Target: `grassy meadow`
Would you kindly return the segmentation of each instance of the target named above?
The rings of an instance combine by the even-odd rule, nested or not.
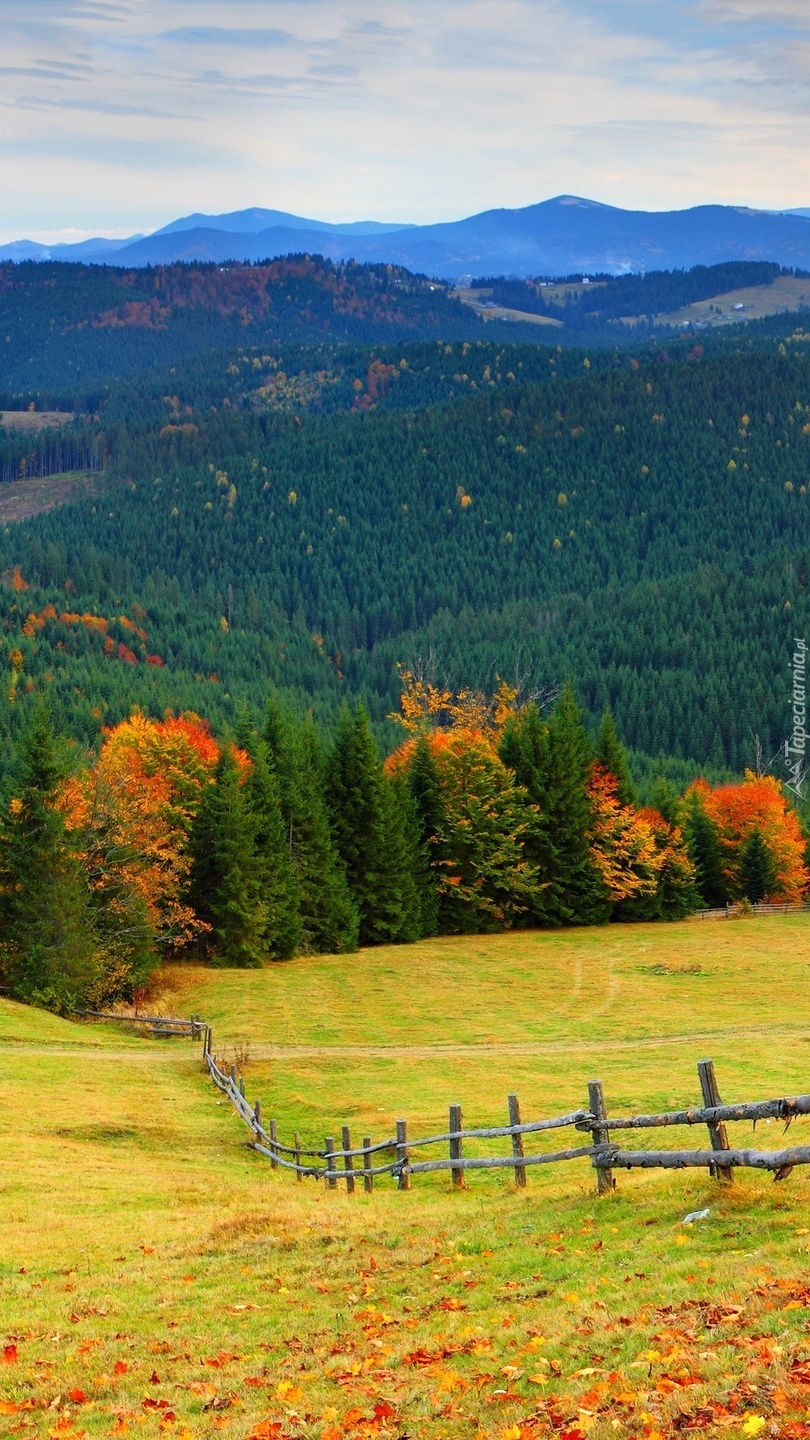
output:
[[[598,1200],[588,1161],[530,1170],[527,1189],[516,1191],[509,1172],[471,1173],[464,1192],[452,1192],[449,1175],[415,1176],[408,1195],[380,1180],[372,1197],[298,1182],[246,1148],[247,1132],[203,1073],[198,1045],[143,1039],[112,1025],[83,1026],[0,1000],[0,1435],[238,1437],[466,1437],[523,1440],[536,1435],[658,1437],[692,1430],[810,1437],[810,1171],[797,1170],[783,1183],[750,1171],[723,1187],[704,1173],[619,1172],[616,1194]],[[585,1106],[587,1080],[599,1076],[615,1114],[697,1102],[696,1061],[711,1055],[725,1101],[810,1091],[810,1035],[805,997],[810,918],[777,917],[444,940],[341,957],[313,957],[251,973],[178,967],[163,972],[161,1009],[209,1019],[218,1055],[240,1059],[248,1090],[287,1138],[295,1128],[316,1145],[348,1123],[354,1137],[386,1138],[403,1115],[414,1137],[444,1129],[450,1102],[462,1104],[466,1125],[506,1123],[506,1094],[517,1090],[526,1120]],[[779,1148],[782,1125],[731,1126],[732,1142]],[[647,1137],[650,1144],[704,1146],[701,1128]],[[568,1131],[526,1149],[588,1142]],[[809,1121],[798,1120],[786,1143],[802,1143]],[[708,1206],[709,1217],[685,1228],[683,1216]]]

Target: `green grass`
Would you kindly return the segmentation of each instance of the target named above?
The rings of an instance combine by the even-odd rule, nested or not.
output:
[[[246,1148],[246,1130],[203,1075],[197,1046],[132,1037],[111,1026],[83,1027],[0,1000],[0,1432],[37,1436],[132,1434],[299,1436],[526,1437],[562,1431],[641,1438],[693,1428],[804,1437],[810,1410],[800,1362],[810,1356],[808,1266],[810,1175],[800,1170],[775,1188],[769,1176],[745,1172],[724,1188],[702,1173],[619,1173],[616,1194],[597,1201],[588,1162],[534,1169],[521,1193],[507,1172],[470,1174],[466,1191],[453,1194],[448,1176],[415,1177],[408,1195],[381,1181],[372,1197],[297,1183]],[[287,1134],[295,1128],[319,1142],[343,1123],[379,1139],[402,1114],[415,1136],[444,1128],[448,1103],[462,1103],[467,1124],[506,1122],[505,1094],[517,1090],[527,1119],[584,1105],[587,1080],[599,1075],[614,1113],[697,1101],[696,1060],[713,1056],[725,1100],[810,1091],[804,991],[810,923],[791,917],[457,940],[292,962],[255,973],[174,969],[166,974],[166,1009],[208,1017],[219,1051],[242,1052],[248,1089]],[[704,1145],[705,1131],[668,1133],[666,1144]],[[759,1127],[754,1143],[775,1149],[782,1127]],[[709,1205],[709,1218],[685,1230],[683,1215]],[[736,1125],[731,1139],[751,1143],[751,1127]],[[807,1121],[797,1121],[789,1143],[805,1138]]]

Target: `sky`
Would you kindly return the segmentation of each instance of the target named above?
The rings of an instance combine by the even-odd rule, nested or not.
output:
[[[661,210],[711,202],[782,208],[810,205],[810,0],[363,0],[2,0],[3,40],[0,56],[0,242],[25,237],[44,241],[147,232],[191,211],[217,213],[258,204],[332,222],[363,219],[424,223],[454,219],[496,206],[520,207],[566,192],[625,207]]]

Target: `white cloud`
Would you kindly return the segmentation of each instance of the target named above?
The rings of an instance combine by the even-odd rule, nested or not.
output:
[[[0,107],[0,180],[5,238],[75,225],[84,231],[147,230],[185,212],[264,204],[329,219],[369,218],[426,221],[448,219],[491,206],[528,204],[563,190],[633,207],[668,208],[715,200],[775,207],[810,201],[810,160],[803,144],[810,96],[810,8],[805,0],[443,0],[389,0],[382,14],[376,0],[209,0],[3,0],[2,103]]]

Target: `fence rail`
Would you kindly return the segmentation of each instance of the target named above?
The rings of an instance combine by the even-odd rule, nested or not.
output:
[[[109,1012],[99,1012],[92,1010],[73,1010],[71,1013],[79,1018],[112,1021],[149,1027],[152,1031],[153,1037],[166,1038],[177,1036],[186,1036],[193,1039],[205,1038],[208,1028],[205,1022],[199,1017],[183,1018]]]
[[[701,909],[696,912],[696,917],[700,919],[721,918],[733,918],[740,915],[749,915],[784,914],[796,912],[807,912],[809,906],[805,903],[778,902],[774,903],[757,902],[756,904],[746,905],[731,903],[719,908]]]
[[[226,1070],[213,1054],[211,1027],[204,1028],[204,1061],[214,1085],[226,1095],[252,1134],[251,1147],[270,1160],[272,1166],[294,1172],[299,1180],[310,1177],[322,1180],[333,1190],[341,1180],[351,1194],[360,1179],[367,1194],[372,1191],[376,1177],[391,1176],[402,1190],[410,1188],[411,1175],[450,1171],[455,1188],[463,1188],[466,1171],[511,1168],[517,1186],[526,1185],[528,1168],[588,1158],[596,1171],[599,1194],[615,1189],[614,1170],[707,1168],[717,1179],[730,1184],[735,1168],[744,1167],[772,1171],[776,1181],[785,1179],[795,1166],[810,1164],[810,1145],[769,1151],[731,1147],[725,1125],[733,1122],[784,1121],[786,1132],[795,1117],[810,1115],[810,1094],[734,1104],[722,1104],[712,1060],[702,1060],[697,1064],[703,1104],[692,1108],[647,1115],[608,1117],[601,1081],[588,1082],[588,1107],[557,1117],[522,1123],[518,1096],[508,1096],[509,1125],[465,1130],[460,1105],[450,1106],[448,1130],[430,1136],[411,1138],[404,1118],[396,1122],[396,1134],[374,1143],[366,1136],[359,1147],[352,1145],[349,1126],[341,1126],[341,1145],[328,1135],[322,1149],[304,1149],[296,1133],[293,1146],[279,1141],[275,1119],[263,1125],[260,1101],[251,1106],[246,1098],[244,1079],[233,1064]],[[691,1150],[625,1150],[611,1138],[611,1132],[706,1125],[711,1148]],[[525,1154],[524,1137],[566,1128],[591,1134],[591,1143],[551,1152]],[[512,1152],[507,1156],[464,1156],[464,1142],[510,1138]],[[448,1146],[448,1157],[413,1159],[413,1153],[437,1144]],[[391,1156],[383,1164],[373,1164],[372,1157]]]

